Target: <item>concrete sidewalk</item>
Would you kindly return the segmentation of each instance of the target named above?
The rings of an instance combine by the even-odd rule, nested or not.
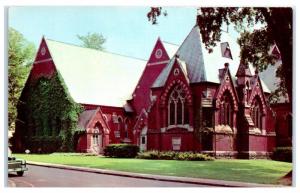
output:
[[[84,167],[70,166],[58,164],[54,164],[37,162],[27,161],[27,164],[32,165],[46,167],[63,169],[79,171],[95,173],[111,175],[126,177],[137,178],[155,180],[164,181],[195,184],[211,186],[220,187],[283,187],[278,185],[258,184],[253,183],[237,182],[232,181],[216,180],[209,179],[195,178],[185,177],[165,176],[159,175],[145,174],[128,172],[109,170],[104,169],[88,168]]]

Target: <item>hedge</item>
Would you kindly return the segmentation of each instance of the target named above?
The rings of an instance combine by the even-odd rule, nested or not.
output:
[[[169,151],[165,151],[161,152],[153,150],[154,151],[149,151],[143,152],[138,154],[136,158],[141,159],[148,159],[173,160],[179,160],[198,161],[210,161],[214,160],[214,158],[208,155],[199,153],[187,152],[181,152]]]
[[[273,160],[279,161],[292,162],[292,147],[278,147],[274,149],[272,157]]]
[[[106,146],[104,150],[104,155],[110,157],[127,158],[132,158],[136,157],[139,151],[139,147],[137,145],[129,144],[111,144],[107,146]]]

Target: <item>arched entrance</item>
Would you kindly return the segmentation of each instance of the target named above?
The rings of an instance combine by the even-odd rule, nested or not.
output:
[[[96,123],[94,128],[93,130],[91,142],[91,146],[90,148],[93,153],[99,154],[103,152],[103,136],[104,136],[103,132],[103,128],[100,123]]]

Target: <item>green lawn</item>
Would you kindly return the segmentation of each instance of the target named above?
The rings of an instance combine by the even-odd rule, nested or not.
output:
[[[201,178],[218,179],[224,180],[248,182],[268,184],[276,184],[279,178],[289,172],[292,168],[292,164],[290,163],[267,160],[239,160],[235,159],[231,160],[220,159],[213,161],[187,161],[165,160],[152,160],[130,159],[107,158],[95,156],[84,156],[77,154],[64,154],[41,154],[43,155],[32,154],[28,155],[24,154],[15,154],[13,155],[19,158],[23,158],[29,161],[62,164],[76,166],[125,171],[131,172],[152,174],[189,177]]]

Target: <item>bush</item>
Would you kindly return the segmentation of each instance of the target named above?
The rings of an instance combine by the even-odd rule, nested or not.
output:
[[[136,157],[138,152],[139,152],[139,147],[137,145],[127,144],[111,144],[107,146],[106,146],[104,150],[104,155],[110,157],[127,158],[132,158]]]
[[[272,157],[273,160],[279,161],[292,162],[292,147],[278,147],[274,149]]]
[[[208,155],[203,154],[199,153],[187,152],[182,152],[168,151],[162,152],[156,151],[152,150],[154,151],[149,151],[143,152],[138,154],[136,158],[141,159],[152,159],[171,160],[179,160],[198,161],[210,161],[214,160],[214,158]]]
[[[159,155],[159,159],[166,160],[173,160],[176,156],[176,152],[172,151],[166,151],[164,152],[160,152]]]
[[[62,142],[60,137],[44,136],[38,136],[34,137],[28,138],[25,145],[26,149],[29,149],[31,153],[39,153],[43,154],[46,153],[50,153],[58,151],[60,147]]]

